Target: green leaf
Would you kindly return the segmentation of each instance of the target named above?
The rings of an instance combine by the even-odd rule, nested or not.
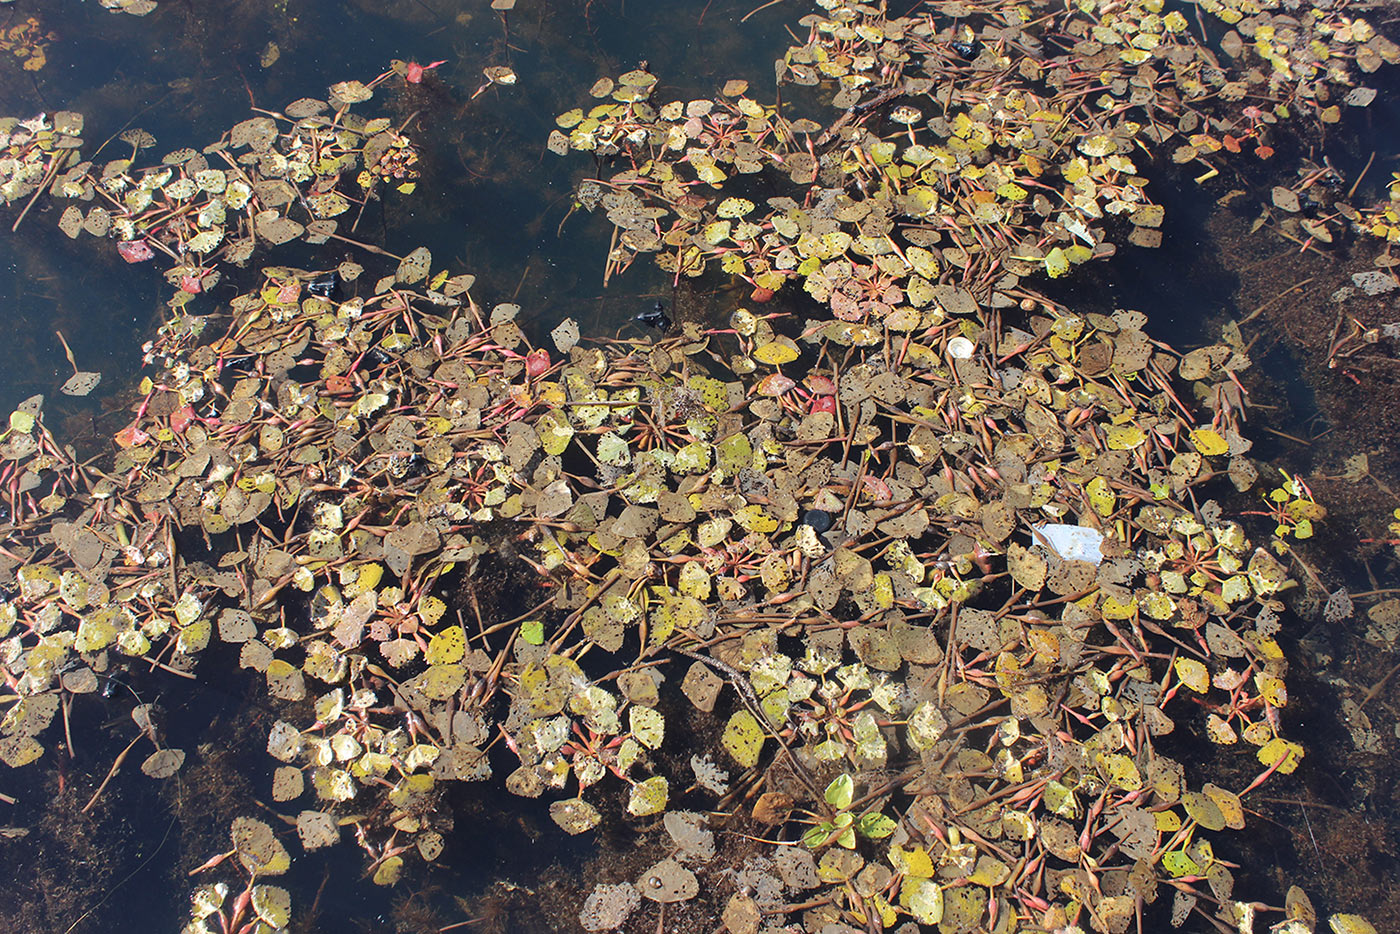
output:
[[[522,639],[529,644],[538,646],[543,644],[544,640],[543,622],[539,620],[530,620],[521,624],[520,633]]]
[[[824,797],[827,803],[838,810],[844,810],[850,806],[854,796],[854,782],[850,774],[842,774],[832,781],[825,790]]]
[[[881,839],[892,834],[897,826],[895,821],[883,814],[877,812],[864,815],[856,822],[856,831],[863,837],[870,839]]]
[[[1197,875],[1202,871],[1201,867],[1182,850],[1174,850],[1163,854],[1161,864],[1172,877],[1180,877],[1186,875]]]
[[[809,849],[817,849],[825,845],[836,830],[829,822],[822,822],[807,831],[803,836],[802,841],[803,845]]]

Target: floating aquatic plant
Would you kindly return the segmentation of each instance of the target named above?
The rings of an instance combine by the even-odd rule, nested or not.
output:
[[[597,886],[581,908],[587,930],[619,927],[647,900],[666,906],[696,898],[716,842],[690,801],[749,816],[787,843],[744,869],[753,879],[723,910],[732,931],[770,923],[829,925],[1128,929],[1142,904],[1172,895],[1170,914],[1247,927],[1259,911],[1212,848],[1212,835],[1245,827],[1247,795],[1306,754],[1285,726],[1287,663],[1277,638],[1289,570],[1212,497],[1255,486],[1239,374],[1252,365],[1236,331],[1183,355],[1148,336],[1142,313],[1079,314],[1034,292],[1034,281],[1111,252],[1111,235],[1154,246],[1162,218],[1132,160],[1171,142],[1179,162],[1205,161],[1236,103],[1269,92],[1276,104],[1227,136],[1265,158],[1267,127],[1301,109],[1327,121],[1331,88],[1353,79],[1312,42],[1348,48],[1358,69],[1394,57],[1392,46],[1335,10],[1288,25],[1263,12],[1208,8],[1256,40],[1228,55],[1268,61],[1271,72],[1218,69],[1178,15],[1147,4],[1031,11],[957,2],[914,18],[829,1],[778,65],[782,81],[831,90],[835,116],[791,121],[735,80],[715,99],[654,104],[657,77],[642,69],[594,85],[598,105],[562,115],[550,149],[591,151],[621,171],[579,184],[579,205],[604,208],[617,229],[606,276],[648,251],[678,280],[713,266],[749,280],[756,308],[795,279],[825,310],[812,320],[737,307],[722,328],[689,322],[655,339],[585,341],[572,320],[552,330],[553,349],[530,344],[513,303],[478,305],[473,277],[443,268],[423,246],[372,282],[357,262],[314,271],[272,265],[218,317],[194,317],[181,301],[148,346],[138,400],[100,470],[54,440],[37,397],[16,408],[0,441],[7,518],[0,647],[6,678],[0,759],[17,768],[39,759],[70,699],[135,659],[184,676],[216,639],[264,683],[280,714],[267,728],[264,788],[296,839],[251,816],[232,820],[232,848],[199,870],[243,873],[196,890],[188,931],[287,926],[290,897],[262,879],[285,872],[292,856],[354,838],[377,885],[443,853],[446,783],[490,780],[503,760],[512,794],[551,797],[550,817],[568,833],[587,833],[604,820],[660,820],[676,849],[630,882]],[[391,124],[348,115],[377,83],[341,82],[327,96],[244,121],[207,151],[182,150],[135,171],[147,135],[129,134],[132,156],[98,170],[63,155],[82,128],[71,116],[5,126],[7,202],[41,190],[105,204],[63,212],[66,230],[117,236],[130,262],[167,250],[186,295],[206,288],[210,260],[247,259],[253,243],[336,236],[352,171],[362,200],[382,180],[412,185],[414,150]],[[506,543],[547,589],[516,616],[481,611],[482,562]],[[1203,781],[1156,742],[1178,728],[1239,749],[1253,777],[1230,788]],[[1323,516],[1292,477],[1269,498],[1278,539]],[[673,772],[677,718],[714,715],[717,747],[684,757],[696,782]],[[723,189],[732,176],[767,174],[794,187],[763,201]],[[183,764],[146,723],[148,775],[169,776]],[[1287,901],[1283,923],[1303,923],[1302,893]],[[1364,931],[1365,921],[1336,914],[1333,929]],[[697,713],[661,690],[671,678]]]

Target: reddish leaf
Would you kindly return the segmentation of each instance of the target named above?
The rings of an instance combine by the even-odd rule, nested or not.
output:
[[[143,240],[121,241],[117,246],[118,252],[125,261],[132,264],[146,261],[154,257],[154,252],[148,243]]]
[[[812,413],[827,412],[834,415],[836,412],[836,400],[834,396],[830,395],[819,395],[813,397],[810,403],[809,411]]]
[[[531,352],[525,358],[526,372],[531,378],[540,376],[547,372],[551,366],[550,355],[546,349],[542,348]]]
[[[757,286],[751,292],[751,300],[757,303],[767,303],[773,298],[775,293],[773,289]]]
[[[795,380],[781,374],[771,374],[761,379],[754,390],[761,395],[774,397],[783,395],[796,385]]]
[[[202,284],[199,276],[189,275],[182,275],[180,283],[180,287],[182,291],[192,294],[199,294],[202,290]]]
[[[149,435],[134,424],[119,431],[115,436],[115,440],[118,445],[124,448],[139,446],[149,440]]]
[[[192,405],[187,404],[171,414],[170,419],[170,424],[171,430],[178,434],[182,434],[195,419],[195,414]]]
[[[409,83],[417,84],[421,82],[426,71],[434,69],[443,64],[445,64],[446,60],[440,60],[425,66],[411,61],[407,63],[406,67],[405,80]]]
[[[867,475],[862,478],[866,493],[876,502],[887,502],[893,499],[892,491],[886,482],[880,478]]]

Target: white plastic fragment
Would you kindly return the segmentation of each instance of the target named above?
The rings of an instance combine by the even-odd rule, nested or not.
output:
[[[1046,524],[1036,528],[1039,537],[1063,560],[1084,561],[1099,565],[1103,559],[1101,548],[1104,536],[1096,530],[1088,527],[1064,524]]]

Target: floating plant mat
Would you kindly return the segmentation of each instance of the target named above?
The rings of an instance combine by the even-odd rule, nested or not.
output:
[[[238,123],[216,141],[199,149],[179,148],[148,164],[141,154],[155,146],[155,139],[141,129],[125,129],[118,139],[131,148],[126,156],[98,165],[66,150],[78,146],[83,119],[75,114],[56,114],[52,135],[41,118],[14,125],[9,145],[19,155],[0,188],[8,202],[44,183],[54,195],[73,201],[59,214],[58,227],[72,239],[86,234],[116,240],[118,253],[127,263],[140,264],[162,253],[173,262],[164,276],[177,290],[171,304],[176,308],[219,282],[221,263],[245,264],[259,245],[274,246],[301,238],[312,244],[347,239],[367,201],[378,196],[381,182],[391,182],[402,194],[414,191],[418,152],[386,116],[368,119],[350,113],[350,106],[372,99],[375,87],[397,74],[390,69],[367,84],[351,80],[331,86],[326,100],[304,98],[290,103],[283,113],[266,112]],[[65,149],[44,166],[44,153],[53,148]]]
[[[644,252],[675,277],[700,275],[713,264],[750,282],[760,302],[793,280],[842,320],[912,328],[921,309],[969,310],[968,291],[1001,306],[1019,299],[1022,278],[1040,273],[1059,278],[1080,262],[1113,255],[1120,240],[1145,248],[1160,245],[1164,210],[1152,201],[1137,162],[1154,157],[1201,165],[1198,183],[1219,174],[1216,159],[1244,152],[1269,160],[1275,133],[1291,119],[1336,124],[1345,109],[1370,106],[1376,91],[1357,84],[1386,63],[1400,62],[1400,48],[1338,4],[1294,16],[1280,4],[1199,3],[1229,29],[1216,47],[1201,44],[1183,12],[1156,3],[1002,4],[956,1],[928,3],[917,15],[890,17],[882,6],[824,1],[806,18],[807,38],[775,63],[779,85],[824,86],[840,116],[795,119],[750,95],[748,81],[729,81],[714,99],[656,100],[657,77],[641,70],[600,81],[591,91],[600,102],[561,113],[546,145],[554,153],[589,152],[613,173],[578,185],[577,204],[591,211],[601,206],[619,231],[608,253],[604,282]],[[1392,241],[1400,237],[1393,201],[1365,211],[1311,192],[1302,236],[1330,242],[1342,218]],[[744,176],[789,180],[793,191],[758,202],[729,192],[753,187]],[[1277,187],[1273,202],[1287,213],[1301,210],[1298,191]]]
[[[237,644],[239,661],[290,707],[269,731],[267,789],[312,850],[335,837],[329,815],[352,819],[379,882],[396,880],[406,857],[435,855],[447,826],[434,806],[444,782],[493,779],[485,746],[503,730],[519,762],[503,780],[513,793],[556,798],[551,814],[570,833],[596,825],[595,783],[627,782],[626,810],[640,818],[666,812],[690,778],[660,771],[670,710],[656,688],[667,678],[709,677],[709,696],[732,694],[717,760],[694,760],[702,801],[771,768],[790,800],[831,812],[813,842],[836,904],[861,911],[866,897],[842,883],[864,863],[847,845],[866,838],[889,850],[871,870],[908,895],[887,910],[928,921],[955,877],[984,877],[1000,912],[1067,918],[1066,884],[1015,876],[1018,858],[1049,860],[1070,880],[1082,846],[1103,886],[1117,877],[1151,895],[1161,874],[1215,879],[1202,904],[1232,912],[1227,875],[1198,828],[1222,828],[1182,765],[1156,751],[1151,739],[1185,723],[1256,758],[1259,771],[1294,769],[1304,749],[1277,731],[1286,663],[1273,637],[1288,575],[1280,561],[1194,492],[1218,474],[1248,475],[1235,372],[1249,365],[1240,349],[1215,344],[1213,367],[1196,367],[1158,344],[1144,355],[1143,316],[1018,315],[1015,327],[989,307],[849,348],[815,330],[795,342],[777,331],[790,322],[738,310],[729,327],[655,343],[575,343],[571,328],[556,329],[568,353],[527,346],[508,305],[485,312],[421,250],[411,267],[338,304],[307,291],[324,273],[269,267],[261,287],[231,302],[232,319],[175,318],[152,345],[141,404],[104,471],[72,463],[48,434],[37,402],[12,414],[2,453],[14,463],[6,660],[21,699],[5,718],[0,752],[14,766],[40,756],[71,677],[140,656],[181,671],[214,639]],[[528,559],[558,592],[512,625],[474,617],[456,598],[487,545],[483,523],[507,519],[529,534]],[[1065,560],[1042,528],[1045,515],[1097,537],[1097,560]],[[643,899],[689,898],[692,870],[667,863],[637,881]],[[175,543],[193,535],[217,544],[218,566],[186,560]],[[600,680],[589,657],[631,645],[631,661]],[[279,614],[279,596],[297,590],[311,597],[306,619]],[[1088,838],[1055,836],[1097,806]],[[851,794],[820,793],[835,772],[863,794]],[[970,333],[974,352],[950,354],[952,340]],[[795,656],[778,649],[779,633],[806,646]],[[358,267],[336,273],[358,286]]]
[[[1191,140],[1187,161],[1208,155],[1225,119],[1189,104],[1236,94],[1171,15],[1133,6],[1130,18],[1059,11],[1037,26],[968,3],[936,6],[958,26],[827,4],[779,71],[798,84],[834,79],[842,112],[827,124],[786,120],[731,81],[717,100],[653,106],[656,78],[642,69],[595,85],[598,107],[563,116],[552,150],[593,149],[635,161],[630,172],[579,189],[620,228],[613,269],[650,250],[678,277],[712,261],[753,281],[755,307],[794,277],[832,313],[807,322],[742,308],[713,330],[693,324],[658,342],[583,340],[575,321],[559,322],[550,348],[530,346],[509,303],[487,308],[424,247],[369,275],[355,262],[317,271],[272,266],[216,316],[197,317],[179,302],[149,348],[138,400],[108,462],[81,462],[49,432],[38,396],[11,412],[0,440],[7,541],[0,558],[0,656],[8,676],[0,759],[15,768],[40,760],[64,727],[65,701],[130,663],[188,673],[216,639],[276,702],[261,789],[276,814],[233,821],[233,850],[202,868],[225,878],[195,892],[191,931],[288,924],[289,893],[264,881],[287,870],[292,856],[353,838],[379,885],[441,855],[454,818],[440,806],[447,782],[500,781],[517,796],[543,797],[562,831],[585,834],[606,819],[664,827],[672,851],[622,883],[599,885],[579,908],[587,930],[613,929],[636,912],[685,905],[714,882],[718,823],[795,843],[754,858],[722,914],[731,931],[782,922],[815,931],[842,925],[1128,930],[1141,903],[1170,902],[1173,918],[1197,912],[1239,928],[1282,920],[1240,893],[1211,839],[1245,826],[1249,792],[1305,755],[1284,727],[1286,661],[1275,637],[1290,581],[1282,555],[1325,514],[1295,478],[1268,493],[1275,538],[1259,548],[1213,498],[1254,486],[1238,374],[1251,364],[1236,329],[1184,356],[1148,337],[1141,313],[1081,314],[1036,297],[1022,279],[1107,253],[1107,213],[1149,232],[1162,223],[1128,157],[1134,146]],[[148,170],[81,168],[60,158],[58,124],[9,125],[18,198],[53,178],[54,191],[112,203],[63,212],[66,231],[104,236],[150,209],[236,214],[239,240],[328,236],[350,205],[336,181],[371,164],[408,178],[411,148],[346,114],[374,85],[345,81],[327,96],[241,123],[210,151],[176,150]],[[487,551],[518,555],[547,587],[511,620],[481,613],[475,590]],[[1217,785],[1161,751],[1157,739],[1178,729],[1232,748],[1251,780]],[[1352,49],[1357,67],[1394,56],[1371,32],[1330,12],[1305,28]],[[779,169],[804,198],[699,194],[730,176]],[[1256,54],[1309,68],[1256,12]],[[152,778],[176,773],[184,754],[160,748],[146,760]],[[1290,930],[1311,929],[1306,895],[1288,896]],[[677,756],[680,734],[718,737],[714,746]],[[1240,136],[1260,151],[1270,121],[1242,115],[1254,135]],[[1046,84],[1056,95],[997,84],[1012,75]],[[1263,71],[1241,79],[1241,100],[1269,86]],[[1321,81],[1289,103],[1325,108]],[[1056,99],[1106,99],[1090,117]],[[1366,931],[1359,918],[1335,915],[1334,930]],[[301,156],[320,145],[333,170]]]

